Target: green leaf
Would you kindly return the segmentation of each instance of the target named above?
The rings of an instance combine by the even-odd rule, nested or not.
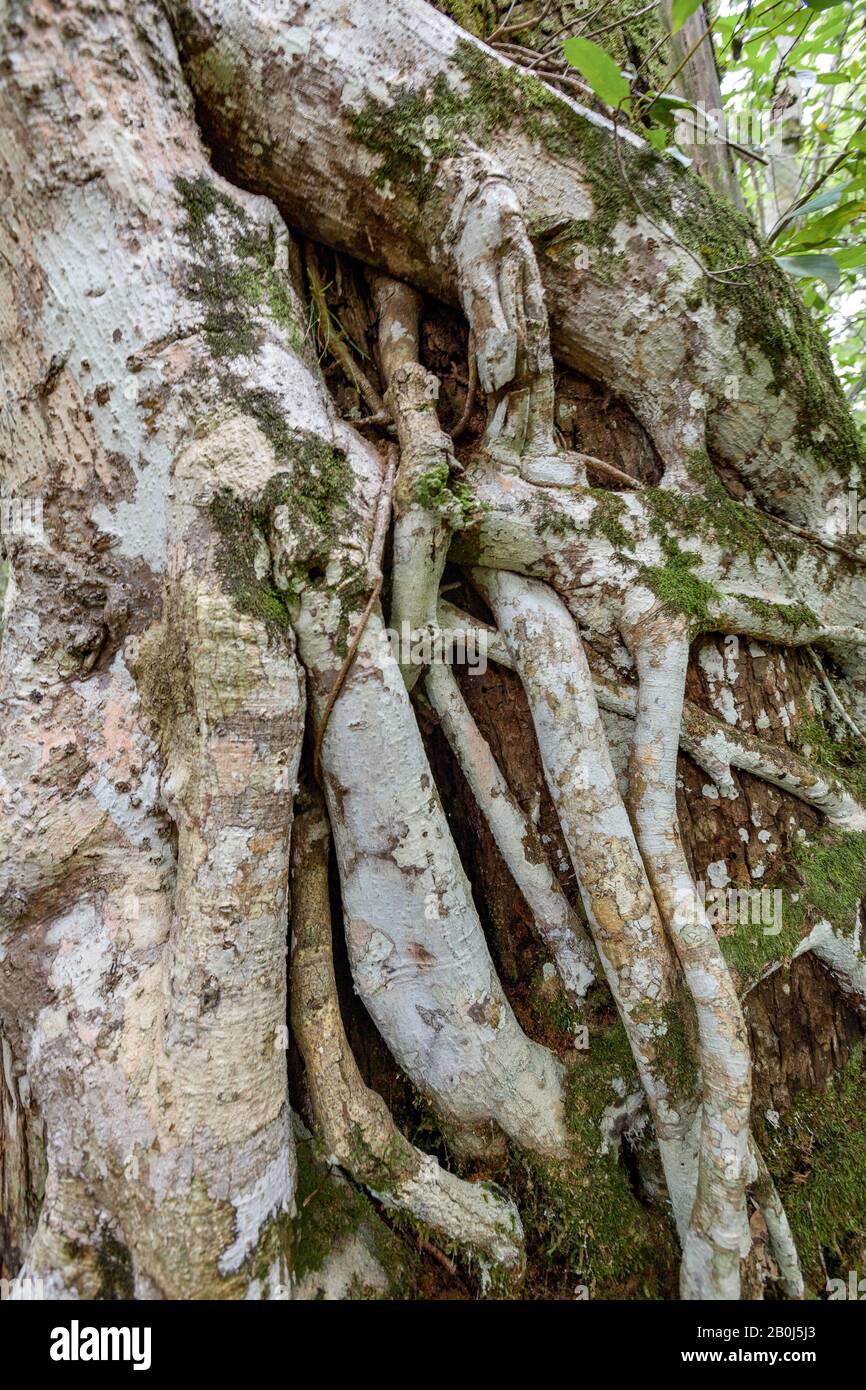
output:
[[[647,112],[648,116],[654,121],[672,131],[676,123],[677,113],[683,110],[690,110],[697,113],[697,109],[693,104],[682,98],[662,95],[653,98]]]
[[[790,274],[797,277],[811,279],[817,278],[824,282],[831,293],[838,287],[841,278],[838,264],[833,257],[825,254],[775,256],[775,261]]]
[[[855,269],[866,265],[866,247],[857,246],[847,248],[836,253],[834,258],[842,270]]]
[[[794,220],[829,207],[835,206],[849,187],[848,182],[825,190],[807,201],[787,211],[779,224],[779,231]]]
[[[700,6],[702,0],[673,0],[672,9],[672,33],[676,33],[688,19]]]
[[[817,249],[836,239],[843,230],[852,222],[861,218],[866,210],[866,202],[859,200],[852,200],[842,206],[806,223],[792,240],[799,245],[807,245],[811,248]]]
[[[646,133],[647,139],[650,144],[655,150],[659,151],[665,148],[668,138],[668,131],[660,125],[649,129]]]
[[[563,51],[567,61],[579,71],[596,94],[610,107],[628,109],[630,84],[614,60],[599,46],[590,40],[572,37],[564,42]]]
[[[847,2],[847,0],[805,0],[806,6],[813,11],[820,12],[834,7]]]

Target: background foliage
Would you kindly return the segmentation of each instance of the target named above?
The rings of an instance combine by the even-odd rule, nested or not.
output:
[[[562,42],[563,55],[599,100],[633,125],[659,150],[682,162],[691,162],[685,149],[697,142],[724,141],[733,156],[744,202],[765,239],[764,255],[776,257],[787,272],[801,279],[805,298],[829,335],[838,371],[862,428],[866,423],[866,365],[863,352],[866,329],[865,249],[862,238],[866,205],[866,118],[863,100],[866,83],[866,0],[759,0],[703,6],[709,31],[697,35],[680,64],[654,84],[646,82],[652,66],[645,60],[618,62],[611,55],[610,32],[618,26],[625,31],[654,8],[675,35],[700,9],[700,0],[673,0],[673,4],[628,8],[611,24],[597,26],[598,6],[588,6],[575,17],[575,31]],[[711,42],[721,82],[722,106],[717,112],[693,106],[676,94],[676,79],[685,60]]]

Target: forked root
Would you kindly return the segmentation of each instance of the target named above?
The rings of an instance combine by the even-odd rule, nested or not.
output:
[[[672,619],[646,591],[635,591],[627,601],[623,634],[635,660],[639,681],[634,735],[629,770],[629,803],[640,852],[695,1007],[703,1088],[698,1184],[684,1249],[681,1283],[683,1298],[739,1298],[739,1262],[750,1244],[745,1205],[751,1090],[751,1064],[745,1025],[733,980],[694,887],[682,847],[676,815],[676,766],[689,645],[686,620]]]
[[[291,1015],[294,1035],[303,1056],[312,1104],[326,1154],[373,1194],[384,1206],[407,1212],[439,1233],[449,1245],[458,1245],[512,1271],[520,1271],[523,1261],[523,1232],[518,1211],[505,1195],[485,1183],[469,1183],[443,1169],[433,1157],[418,1150],[398,1130],[383,1099],[364,1083],[344,1031],[334,974],[328,884],[329,829],[322,800],[317,792],[311,795],[309,808],[298,815],[293,828],[292,905]]]
[[[497,979],[471,893],[435,787],[408,692],[386,637],[380,612],[373,611],[335,707],[321,749],[322,774],[340,875],[349,958],[357,991],[395,1059],[448,1123],[463,1132],[494,1123],[521,1145],[547,1153],[558,1152],[565,1142],[562,1066],[554,1056],[523,1033]],[[342,667],[339,594],[305,593],[296,626],[315,720],[320,720],[337,673]],[[359,618],[351,614],[349,634]]]
[[[525,690],[536,731],[546,779],[578,881],[585,910],[605,974],[624,1025],[651,1111],[678,1229],[684,1239],[694,1198],[696,1176],[692,1132],[698,1097],[674,1082],[665,1063],[673,990],[672,961],[659,915],[617,783],[588,665],[572,616],[549,587],[510,573],[476,568],[472,577],[494,613]]]
[[[825,919],[820,920],[808,935],[800,943],[794,953],[794,957],[810,951],[829,972],[862,1018],[866,1019],[866,959],[863,954],[862,931],[862,914],[858,912],[853,933],[848,935],[834,929],[831,923]]]

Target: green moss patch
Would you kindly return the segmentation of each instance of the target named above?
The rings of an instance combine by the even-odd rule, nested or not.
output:
[[[178,177],[174,186],[186,215],[181,229],[194,254],[187,278],[187,291],[204,309],[203,333],[214,359],[224,359],[253,354],[262,342],[261,316],[266,316],[289,333],[292,346],[299,350],[302,340],[286,275],[276,268],[276,242],[273,227],[263,231],[252,223],[243,207],[204,176],[193,179]]]
[[[371,1201],[348,1181],[339,1181],[316,1159],[311,1141],[299,1140],[296,1145],[298,1168],[296,1199],[298,1215],[295,1225],[294,1274],[297,1281],[319,1271],[336,1248],[364,1228],[372,1240],[374,1252],[388,1279],[390,1297],[411,1297],[417,1281],[420,1262],[417,1256],[382,1220]]]
[[[699,577],[694,571],[701,565],[700,556],[682,550],[673,538],[668,537],[663,543],[665,562],[664,566],[642,566],[639,572],[640,579],[647,586],[672,614],[683,614],[688,618],[694,631],[710,626],[710,607],[723,597],[715,586]]]
[[[855,1268],[863,1275],[862,1261],[866,1240],[866,1080],[862,1043],[853,1050],[846,1066],[824,1091],[799,1092],[777,1130],[771,1132],[763,1153],[776,1182],[791,1225],[805,1277],[813,1292],[823,1291],[828,1277],[844,1277]]]
[[[641,1087],[623,1027],[618,1023],[590,1028],[590,1050],[577,1053],[568,1081],[567,1122],[572,1138],[572,1153],[566,1161],[547,1159],[512,1149],[504,1181],[518,1205],[526,1233],[530,1286],[543,1283],[542,1297],[575,1297],[575,1286],[585,1285],[591,1298],[676,1298],[678,1255],[674,1226],[663,1212],[637,1198],[625,1165],[617,1151],[602,1152],[601,1122],[605,1109]]]
[[[866,747],[849,732],[832,735],[820,717],[810,714],[801,717],[796,729],[796,746],[807,758],[847,784],[853,793],[862,803],[866,805]]]
[[[866,834],[827,826],[811,837],[795,836],[791,848],[791,872],[788,883],[782,886],[781,931],[775,935],[769,934],[761,923],[753,920],[739,923],[718,938],[723,954],[739,975],[742,989],[752,987],[771,966],[788,963],[800,942],[818,921],[827,919],[838,934],[851,935],[855,929],[858,907],[866,897]],[[758,887],[741,892],[761,893]]]
[[[464,483],[451,479],[448,461],[444,461],[431,468],[418,479],[417,495],[421,505],[447,518],[453,529],[464,529],[478,519],[479,507],[471,488]]]
[[[277,399],[264,389],[246,390],[238,388],[234,401],[259,424],[271,442],[278,463],[291,464],[291,471],[278,471],[255,497],[240,497],[227,487],[219,490],[210,502],[210,516],[221,538],[216,561],[224,589],[232,594],[239,609],[264,622],[270,631],[289,628],[290,616],[286,598],[274,583],[270,573],[268,544],[274,511],[278,506],[287,507],[295,530],[309,533],[308,553],[319,557],[323,567],[336,538],[338,525],[348,512],[354,482],[345,456],[321,439],[299,435],[287,428]],[[344,606],[358,603],[367,590],[366,576],[359,570],[356,583],[341,590]],[[263,557],[268,561],[267,573],[261,578],[256,565]],[[309,569],[296,577],[299,586],[309,582]]]

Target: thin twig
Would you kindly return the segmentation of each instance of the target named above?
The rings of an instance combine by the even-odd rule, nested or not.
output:
[[[372,583],[371,592],[353,638],[325,706],[318,730],[313,753],[313,772],[317,783],[321,786],[321,749],[331,714],[353,664],[371,612],[381,593],[383,583],[382,556],[390,518],[392,497],[400,450],[392,443],[388,448],[388,463],[377,503],[376,515],[367,564],[367,577]]]
[[[581,454],[580,457],[585,466],[593,471],[602,473],[625,486],[634,489],[640,489],[642,485],[640,481],[627,474],[613,465],[592,456]]]
[[[447,1255],[431,1242],[423,1237],[419,1236],[418,1241],[419,1247],[425,1251],[438,1261],[453,1277],[457,1277],[458,1272],[456,1264]]]
[[[833,707],[842,720],[847,725],[862,744],[866,745],[866,738],[843,705],[830,680],[816,651],[813,646],[809,645],[807,650],[816,668]]]
[[[317,313],[321,346],[323,351],[330,352],[364,399],[373,414],[378,416],[384,409],[384,403],[381,396],[354,359],[347,345],[341,328],[335,321],[326,300],[325,289],[311,258],[307,257],[307,272],[313,301]],[[322,324],[327,326],[327,337],[322,332]]]

